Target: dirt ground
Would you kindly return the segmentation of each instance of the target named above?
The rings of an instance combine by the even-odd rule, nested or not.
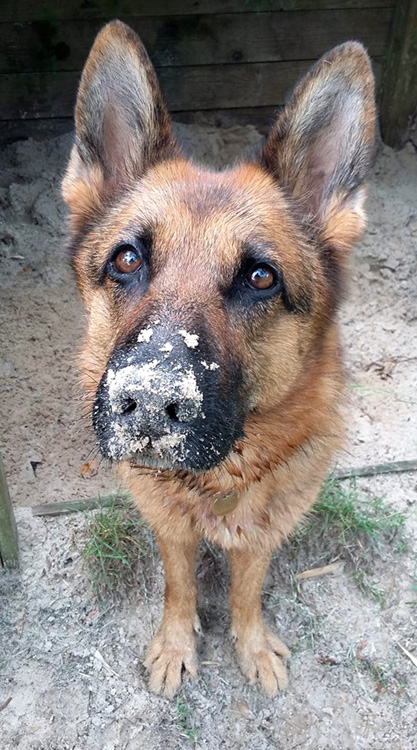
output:
[[[249,747],[254,750],[305,748],[317,750],[415,749],[417,732],[417,669],[400,648],[398,642],[417,657],[417,555],[417,474],[381,476],[359,481],[363,491],[384,496],[392,508],[407,513],[408,550],[403,555],[387,548],[385,558],[375,560],[373,575],[384,596],[380,603],[360,592],[346,568],[334,576],[306,581],[297,595],[290,556],[285,549],[273,564],[265,585],[266,619],[292,650],[289,690],[271,701],[246,683],[237,666],[227,634],[226,563],[210,558],[209,573],[203,571],[208,552],[202,549],[198,571],[201,587],[200,611],[205,633],[199,647],[200,679],[183,690],[178,701],[170,702],[147,693],[143,655],[161,616],[163,577],[158,551],[152,543],[138,569],[138,585],[100,602],[92,591],[82,556],[87,533],[84,515],[35,519],[28,506],[106,494],[116,486],[105,464],[81,468],[94,457],[94,440],[81,415],[75,360],[83,324],[81,305],[64,249],[65,212],[59,196],[59,184],[71,142],[69,135],[41,143],[21,142],[8,147],[0,157],[1,362],[0,369],[1,448],[17,518],[21,550],[21,574],[0,574],[0,747],[45,750],[132,750],[197,746],[209,750]],[[417,155],[412,144],[398,154],[385,147],[378,156],[370,183],[368,232],[353,254],[350,295],[340,314],[347,361],[350,399],[346,407],[349,430],[346,451],[336,459],[339,467],[417,458],[417,202]],[[217,165],[234,160],[245,146],[252,147],[261,140],[254,128],[234,128],[227,131],[181,126],[181,135],[196,156]]]

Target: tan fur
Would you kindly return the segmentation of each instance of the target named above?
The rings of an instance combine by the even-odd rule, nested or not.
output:
[[[172,696],[180,685],[182,671],[196,676],[196,634],[198,630],[194,557],[198,541],[202,536],[230,551],[232,630],[242,671],[272,695],[287,684],[283,661],[289,656],[287,649],[263,624],[259,595],[271,552],[283,542],[315,500],[334,450],[340,446],[343,432],[339,410],[343,379],[334,309],[340,295],[338,279],[348,250],[364,228],[362,180],[372,142],[374,114],[371,71],[364,50],[354,42],[336,49],[318,63],[300,85],[272,131],[261,158],[220,174],[200,169],[182,158],[173,142],[169,122],[150,63],[138,39],[120,23],[107,25],[96,41],[83,75],[77,107],[77,140],[63,185],[63,194],[71,210],[71,226],[75,243],[73,263],[88,315],[87,330],[81,365],[85,387],[92,401],[111,354],[139,324],[145,325],[150,314],[169,315],[192,332],[194,317],[204,309],[206,327],[218,345],[222,363],[237,352],[245,374],[249,397],[244,436],[216,468],[196,475],[186,471],[144,469],[125,461],[118,470],[144,518],[150,523],[160,546],[166,578],[164,619],[147,655],[151,689]],[[271,259],[282,270],[292,299],[309,299],[309,314],[288,313],[278,297],[261,317],[248,322],[242,317],[229,324],[220,293],[230,283],[239,264],[241,247],[255,237],[271,247]],[[98,286],[91,268],[100,268],[129,230],[139,232],[150,225],[153,229],[153,278],[144,297],[130,300],[113,294],[108,279]],[[106,68],[115,79],[127,65],[143,126],[131,125],[130,102],[120,93],[120,108],[128,113],[121,125],[127,147],[114,132],[106,97],[97,104],[98,114],[89,111],[89,96],[97,96],[96,75],[104,87]],[[317,95],[327,91],[343,98],[344,87],[353,113],[340,106],[318,136],[320,121],[314,123]],[[232,492],[240,498],[235,512],[219,518],[213,511],[213,500]],[[89,118],[97,116],[96,130],[105,133],[89,151],[83,133],[95,130]],[[356,157],[359,172],[353,178],[347,166]],[[349,133],[345,143],[338,135],[343,126]]]

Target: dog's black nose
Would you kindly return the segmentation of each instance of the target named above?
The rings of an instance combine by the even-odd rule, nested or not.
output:
[[[118,423],[125,426],[129,425],[133,428],[139,424],[141,433],[156,438],[166,434],[177,428],[196,419],[201,414],[202,396],[192,367],[180,366],[176,369],[170,369],[156,359],[143,364],[131,364],[116,370],[109,369],[107,377],[110,407]]]
[[[93,407],[93,423],[102,453],[110,459],[130,462],[136,466],[168,470],[179,468],[191,471],[203,471],[219,464],[230,450],[233,442],[242,436],[243,415],[237,413],[236,401],[232,396],[233,391],[240,387],[240,371],[233,373],[229,381],[221,382],[220,367],[206,337],[194,330],[190,331],[180,324],[164,326],[159,318],[136,333],[124,346],[115,350],[98,386]]]

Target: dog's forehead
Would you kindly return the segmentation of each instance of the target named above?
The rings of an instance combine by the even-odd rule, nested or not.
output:
[[[142,227],[147,228],[159,238],[161,246],[174,235],[192,240],[199,238],[205,241],[216,238],[226,243],[235,241],[239,245],[257,237],[279,243],[288,233],[291,223],[287,200],[277,184],[255,164],[244,164],[228,171],[215,173],[198,167],[186,161],[177,160],[161,164],[151,170],[136,186],[130,194],[123,210],[119,213],[118,222],[134,232]]]
[[[271,261],[282,270],[291,284],[291,279],[298,284],[305,275],[305,239],[303,230],[288,198],[277,182],[256,163],[245,163],[224,172],[213,172],[194,165],[186,160],[177,159],[158,164],[147,172],[108,212],[106,217],[91,232],[87,250],[96,260],[96,265],[101,266],[114,248],[122,243],[143,237],[150,241],[152,270],[162,285],[181,285],[188,276],[201,292],[207,286],[207,291],[229,283],[244,257],[252,256]],[[86,253],[80,253],[85,260]]]

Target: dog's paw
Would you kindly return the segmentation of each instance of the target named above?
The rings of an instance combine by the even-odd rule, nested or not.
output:
[[[276,695],[278,691],[286,688],[288,684],[287,672],[283,660],[289,659],[290,653],[287,648],[262,622],[251,628],[238,629],[233,627],[231,633],[235,641],[236,651],[239,663],[243,673],[249,680],[251,684],[259,682],[263,690],[271,697]]]
[[[144,666],[150,671],[149,688],[154,693],[161,694],[165,697],[172,698],[181,685],[182,680],[187,677],[196,678],[197,674],[196,633],[200,633],[200,627],[198,619],[193,623],[185,625],[177,622],[172,619],[166,619],[162,623],[150,646]]]

